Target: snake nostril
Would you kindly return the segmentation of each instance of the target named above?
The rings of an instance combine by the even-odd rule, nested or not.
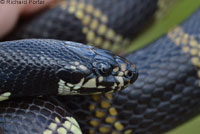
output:
[[[130,70],[125,71],[125,77],[127,78],[132,82],[134,82],[138,77],[138,72],[136,68],[134,67],[135,68],[130,68]]]
[[[132,71],[128,71],[126,75],[126,77],[131,79],[133,77],[134,73]]]
[[[129,71],[125,72],[125,75],[130,81],[132,84],[135,80],[136,82],[136,80],[138,77],[138,70],[135,68],[130,69]]]

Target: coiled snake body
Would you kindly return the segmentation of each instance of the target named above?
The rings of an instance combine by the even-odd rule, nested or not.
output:
[[[139,76],[137,81],[122,91],[112,94],[85,96],[68,96],[54,97],[17,99],[9,100],[0,104],[1,120],[5,122],[0,123],[2,132],[7,133],[38,133],[49,134],[53,133],[64,134],[73,133],[80,134],[79,126],[76,121],[67,115],[72,115],[79,122],[83,133],[96,134],[106,134],[159,133],[164,132],[188,120],[199,112],[199,102],[200,95],[199,78],[200,58],[199,52],[200,48],[199,41],[200,10],[197,10],[190,18],[180,26],[174,29],[164,36],[149,45],[145,48],[130,54],[126,58],[131,61],[134,61],[139,69]],[[86,0],[80,1],[70,0],[54,8],[50,11],[40,15],[36,16],[36,20],[31,20],[22,27],[13,32],[7,39],[11,38],[35,38],[42,26],[44,30],[43,38],[51,38],[51,32],[53,37],[58,35],[62,39],[65,37],[63,31],[67,34],[68,40],[87,42],[105,48],[112,48],[112,50],[118,52],[120,47],[109,46],[110,44],[121,45],[120,48],[125,47],[130,40],[130,35],[137,31],[127,32],[135,26],[138,27],[144,25],[140,21],[149,17],[155,9],[156,1],[148,1],[142,2],[139,0],[121,2],[123,1],[114,2],[117,7],[108,5],[114,1],[104,1],[98,0],[94,1]],[[140,13],[137,23],[134,23],[134,13]],[[48,19],[51,14],[53,19],[43,21],[42,17]],[[117,6],[125,4],[128,8],[120,8]],[[125,26],[119,19],[124,18]],[[133,13],[133,15],[123,15],[130,13],[130,9]],[[63,24],[62,21],[55,21],[55,17],[58,20],[65,20]],[[112,13],[118,11],[118,16]],[[57,22],[61,24],[57,25],[52,25]],[[54,15],[56,11],[60,15]],[[71,36],[79,33],[79,36]],[[130,25],[129,21],[135,25]],[[64,27],[71,24],[73,26]],[[70,29],[68,34],[66,29]],[[64,17],[68,16],[69,20]],[[64,16],[61,12],[65,12]],[[76,26],[78,30],[74,30]],[[8,127],[11,125],[15,127]]]

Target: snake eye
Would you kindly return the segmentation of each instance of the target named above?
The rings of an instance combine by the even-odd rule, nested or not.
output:
[[[109,74],[110,71],[111,73],[111,66],[109,64],[103,63],[99,63],[98,65],[98,69],[101,74],[105,75]]]

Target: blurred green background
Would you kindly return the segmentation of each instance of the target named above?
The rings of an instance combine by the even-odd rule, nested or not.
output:
[[[127,52],[131,52],[145,46],[146,45],[156,39],[170,30],[170,29],[184,21],[189,16],[200,6],[200,0],[158,0],[158,10],[155,14],[154,18],[151,24],[148,25],[150,26],[143,28],[146,29],[142,31],[139,35],[134,38],[134,40],[130,46],[127,50]]]
[[[136,37],[130,46],[127,50],[127,52],[131,52],[135,50],[139,49],[145,46],[149,43],[153,41],[161,36],[167,32],[172,28],[184,21],[189,16],[198,8],[200,7],[200,0],[158,0],[158,10],[156,13],[152,22],[149,26],[144,28],[146,30],[144,30],[137,36]],[[196,134],[200,133],[200,126],[199,128],[200,122],[200,115],[199,115],[182,125],[166,133],[169,134]]]

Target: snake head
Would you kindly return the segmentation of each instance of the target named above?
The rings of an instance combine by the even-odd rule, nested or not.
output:
[[[126,87],[137,79],[138,73],[135,65],[131,63],[124,58],[116,55],[109,51],[97,48],[91,46],[83,45],[79,43],[66,42],[68,46],[67,47],[73,54],[69,63],[59,70],[57,74],[60,78],[59,85],[59,95],[75,94],[73,95],[80,94],[98,94],[102,93],[118,91]]]

